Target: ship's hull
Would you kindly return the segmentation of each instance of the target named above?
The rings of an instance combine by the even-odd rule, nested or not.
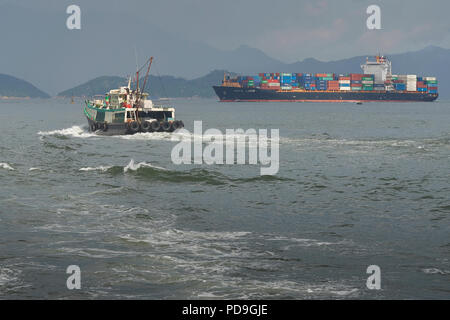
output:
[[[430,102],[438,99],[438,94],[433,94],[417,92],[373,91],[282,91],[266,89],[252,88],[245,88],[221,86],[212,86],[221,102],[248,102],[269,101],[292,102],[361,102],[372,101],[385,102],[389,101],[400,102]]]
[[[87,117],[86,117],[88,121],[89,131],[94,133],[98,135],[110,136],[121,135],[130,135],[142,132],[142,133],[151,132],[174,132],[176,129],[172,126],[169,127],[168,130],[164,130],[162,127],[155,131],[150,129],[148,130],[143,130],[140,125],[136,130],[132,130],[127,123],[109,123],[107,124],[103,122],[98,122]],[[179,127],[180,128],[184,127],[184,124],[181,123]]]
[[[122,135],[131,134],[128,127],[126,123],[114,123],[108,124],[106,130],[104,128],[104,123],[99,122],[92,120],[87,117],[86,117],[88,121],[89,127],[90,132],[94,132],[98,135],[112,136],[117,135]]]

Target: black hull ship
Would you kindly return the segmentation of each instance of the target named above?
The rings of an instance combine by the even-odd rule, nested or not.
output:
[[[371,61],[367,58],[366,63],[361,66],[363,73],[338,74],[330,73],[261,73],[256,76],[242,76],[232,77],[225,75],[221,85],[213,86],[214,91],[222,102],[238,102],[242,101],[251,102],[271,101],[284,102],[354,102],[358,103],[374,101],[381,102],[431,102],[438,98],[437,78],[433,77],[425,77],[414,75],[393,75],[391,62],[385,56],[376,56],[376,61]]]
[[[113,89],[106,93],[104,98],[85,101],[84,112],[88,122],[90,131],[100,135],[122,135],[151,132],[172,132],[185,126],[183,122],[175,119],[175,110],[173,107],[154,104],[152,100],[148,99],[148,94],[144,92],[153,58],[152,56],[141,69],[136,72],[136,86],[133,90],[131,87],[131,77],[128,81],[128,85],[117,89]],[[148,64],[148,68],[142,88],[139,87],[139,71]]]
[[[268,90],[257,88],[243,88],[220,86],[212,86],[221,102],[260,102],[264,101],[281,102],[351,102],[390,101],[397,102],[430,102],[435,100],[439,97],[437,93],[403,92],[371,91],[372,92],[332,91],[298,91]]]

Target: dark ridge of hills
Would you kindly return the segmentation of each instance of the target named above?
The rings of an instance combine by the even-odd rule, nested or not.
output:
[[[0,74],[0,97],[5,97],[24,98],[28,97],[33,98],[49,98],[50,96],[46,93],[37,88],[30,83],[24,80],[8,75]]]

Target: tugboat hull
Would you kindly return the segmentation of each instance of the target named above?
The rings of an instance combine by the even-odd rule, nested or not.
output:
[[[136,129],[131,128],[131,126],[127,123],[106,123],[98,122],[86,117],[88,121],[89,127],[89,131],[94,133],[98,135],[106,136],[123,135],[130,135],[138,133],[157,132],[173,132],[177,129],[185,127],[182,121],[177,121],[178,127],[174,128],[173,123],[166,123],[166,129],[164,129],[162,124],[158,130],[153,130],[152,128],[144,129],[140,126]]]

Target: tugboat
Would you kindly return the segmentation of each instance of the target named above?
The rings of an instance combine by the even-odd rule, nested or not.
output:
[[[117,89],[113,89],[108,92],[103,99],[85,100],[84,114],[87,118],[90,131],[100,135],[121,135],[134,134],[140,132],[171,132],[184,127],[184,122],[175,119],[175,110],[173,107],[154,104],[152,100],[148,99],[148,94],[144,92],[153,58],[152,56],[136,73],[136,86],[134,90],[131,87],[131,76],[128,80],[128,85]],[[142,90],[139,86],[139,73],[148,63],[148,67]]]

